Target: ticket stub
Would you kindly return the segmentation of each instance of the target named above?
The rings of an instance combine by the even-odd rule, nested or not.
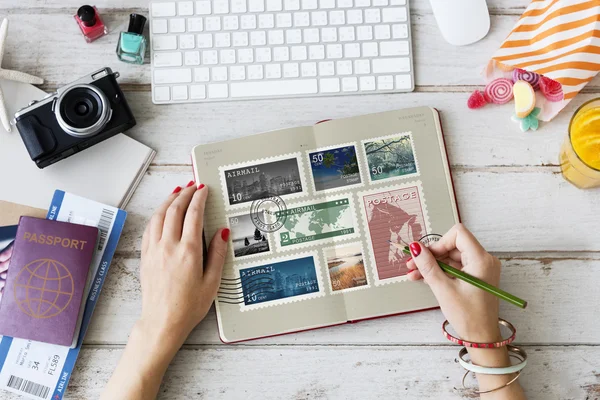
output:
[[[89,324],[105,279],[126,219],[126,212],[120,209],[57,190],[54,195],[47,215],[47,219],[99,227],[100,234],[96,251],[90,267],[90,277],[86,289],[87,297],[80,332],[73,348],[14,338],[0,336],[0,388],[32,399],[61,400],[64,395]]]

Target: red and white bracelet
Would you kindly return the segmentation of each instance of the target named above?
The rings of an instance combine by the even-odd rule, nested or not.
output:
[[[449,324],[448,320],[444,321],[442,326],[442,330],[444,335],[448,340],[452,342],[466,347],[477,348],[498,348],[506,346],[514,341],[516,337],[516,328],[509,322],[503,319],[499,318],[499,324],[505,326],[511,330],[511,334],[508,338],[498,342],[492,343],[480,343],[472,342],[452,336],[446,329]]]

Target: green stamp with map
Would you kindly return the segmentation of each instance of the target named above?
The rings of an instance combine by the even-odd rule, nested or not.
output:
[[[334,241],[357,236],[355,213],[352,201],[346,197],[334,200],[309,202],[280,211],[275,212],[275,217],[279,219],[285,217],[285,221],[277,233],[278,245],[282,248],[303,244],[307,245],[325,240]]]

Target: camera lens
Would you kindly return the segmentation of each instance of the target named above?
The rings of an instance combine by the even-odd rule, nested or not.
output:
[[[90,136],[101,131],[110,119],[111,112],[108,100],[102,91],[96,87],[91,85],[78,85],[68,89],[62,94],[57,101],[55,111],[58,122],[62,129],[73,136],[80,137]]]

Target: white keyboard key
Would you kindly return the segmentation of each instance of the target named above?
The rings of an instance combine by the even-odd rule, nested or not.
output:
[[[194,71],[194,81],[197,82],[208,82],[210,77],[210,72],[209,68],[205,67],[201,67],[199,68],[195,68]]]
[[[252,80],[255,79],[263,79],[264,76],[263,65],[252,65],[248,66],[248,79]]]
[[[249,37],[247,32],[234,32],[232,35],[232,40],[233,46],[240,47],[244,47],[248,46],[249,42]]]
[[[241,18],[241,28],[244,29],[256,29],[257,26],[256,17],[255,15],[242,15]]]
[[[185,19],[183,18],[174,18],[176,19],[172,19],[169,21],[170,29],[170,33],[182,33],[186,31],[185,26]]]
[[[271,50],[270,48],[257,48],[256,51],[256,62],[266,63],[271,62],[272,59]]]
[[[322,28],[321,31],[321,38],[322,42],[328,43],[329,42],[336,42],[337,40],[337,29],[335,28]]]
[[[168,50],[173,50],[177,49],[177,36],[154,36],[152,42],[153,48],[155,51]]]
[[[200,65],[200,53],[197,51],[192,51],[188,52],[185,52],[184,56],[185,64],[186,65]]]
[[[227,0],[213,0],[213,13],[216,14],[228,14],[229,12],[229,1]]]
[[[201,15],[207,15],[211,14],[212,10],[211,5],[211,1],[207,0],[204,0],[200,1],[196,1],[196,14]]]
[[[180,35],[179,38],[179,48],[182,49],[191,49],[195,48],[195,42],[194,35],[188,34],[190,35]]]
[[[292,26],[292,15],[289,13],[281,13],[276,15],[276,26],[279,28],[288,28]]]
[[[214,35],[214,46],[217,47],[230,47],[231,45],[231,37],[229,33],[218,33]]]
[[[396,75],[395,78],[395,85],[396,89],[403,89],[410,90],[412,87],[412,80],[410,75]]]
[[[307,12],[296,12],[298,13],[294,13],[293,20],[294,18],[294,26],[297,27],[306,27],[310,25],[310,14]]]
[[[284,6],[285,10],[292,11],[296,11],[300,9],[300,0],[284,0]]]
[[[286,35],[286,43],[289,44],[298,44],[302,43],[302,34],[300,29],[289,29],[285,31]]]
[[[205,65],[213,65],[218,64],[218,54],[217,50],[206,50],[202,52],[202,64]]]
[[[302,61],[307,59],[307,50],[306,46],[295,46],[291,47],[291,60],[298,61]]]
[[[187,68],[181,69],[154,69],[154,84],[167,84],[186,83],[190,83],[192,80],[192,73],[191,69]]]
[[[238,30],[239,28],[239,21],[238,16],[233,16],[229,15],[231,16],[224,16],[223,19],[223,26],[224,30]]]
[[[232,0],[231,5],[231,12],[234,13],[246,13],[247,9],[246,4],[246,0]]]
[[[300,80],[287,80],[260,82],[255,82],[231,83],[231,97],[234,98],[248,97],[267,96],[286,96],[306,94],[317,94],[317,83],[316,79],[302,79]]]
[[[309,46],[309,59],[314,60],[324,59],[325,57],[325,49],[324,45],[313,45]]]
[[[266,45],[266,32],[264,31],[253,31],[251,32],[250,33],[250,41],[251,45],[256,46],[261,46]]]
[[[365,22],[368,23],[380,23],[381,21],[381,17],[380,10],[378,9],[368,9],[366,10],[365,11]]]
[[[392,76],[386,76],[378,76],[377,79],[377,86],[378,90],[392,90],[394,87],[394,81]]]
[[[407,41],[391,41],[387,42],[380,42],[380,54],[383,56],[400,56],[409,54],[409,45]]]
[[[358,7],[369,7],[371,4],[370,0],[355,0],[355,6]]]
[[[371,26],[358,26],[356,29],[357,39],[360,40],[371,40],[373,39],[373,35],[372,28]]]
[[[339,30],[339,40],[342,42],[355,41],[355,34],[354,27],[348,26],[344,27],[340,27]]]
[[[363,43],[362,46],[362,53],[363,57],[377,57],[378,55],[378,44],[375,42],[369,42],[367,43]]]
[[[208,97],[212,99],[225,98],[229,97],[228,90],[228,85],[226,84],[209,84],[208,87]]]
[[[249,48],[244,48],[246,49],[241,49],[237,50],[238,54],[238,62],[241,63],[250,63],[254,62],[254,60],[253,49]]]
[[[205,30],[208,31],[220,31],[221,29],[221,18],[219,17],[206,17],[205,22]]]
[[[281,78],[281,65],[279,64],[267,64],[265,67],[265,75],[267,79],[276,79]]]
[[[378,25],[374,27],[374,31],[375,39],[380,40],[386,40],[391,38],[390,26],[388,25]]]
[[[317,75],[317,64],[314,62],[307,62],[301,64],[301,73],[303,77],[316,77]]]
[[[358,10],[354,9],[352,10],[348,10],[347,13],[347,23],[350,24],[362,24],[363,20],[363,17],[362,10]]]
[[[406,0],[390,0],[390,5],[406,5]]]
[[[283,7],[282,2],[282,0],[266,0],[266,11],[270,12],[275,11],[282,11]]]
[[[368,76],[366,77],[361,77],[359,78],[360,88],[361,91],[371,91],[375,90],[376,86],[375,85],[375,78],[372,76]]]
[[[176,16],[176,2],[164,2],[162,3],[152,3],[151,6],[152,13],[152,17],[171,17]]]
[[[261,29],[268,29],[273,28],[275,23],[273,14],[262,14],[258,16],[258,27]]]
[[[333,93],[340,92],[340,83],[339,78],[325,78],[319,80],[319,84],[320,90],[323,93]]]
[[[197,37],[197,44],[198,48],[211,48],[213,45],[212,35],[210,34],[198,34]]]
[[[342,58],[343,54],[342,48],[343,48],[341,44],[334,44],[330,45],[327,45],[326,49],[327,53],[327,58],[330,59],[337,59]]]
[[[173,86],[172,89],[172,96],[173,100],[179,100],[179,101],[188,99],[188,91],[187,86]]]
[[[355,77],[344,77],[346,78],[342,78],[342,91],[347,92],[354,92],[358,91],[358,79]]]
[[[168,27],[167,20],[165,19],[157,19],[152,21],[152,29],[153,33],[157,34],[161,34],[169,32],[168,31]]]
[[[334,63],[335,62],[329,61],[325,61],[323,62],[319,62],[318,64],[319,76],[332,76],[335,74]]]
[[[201,32],[203,29],[203,19],[201,18],[190,18],[187,20],[188,24],[188,31],[191,32]]]
[[[356,60],[354,63],[355,74],[369,74],[370,72],[370,61],[368,60]]]
[[[193,3],[192,1],[184,1],[178,3],[178,14],[181,16],[189,16],[194,14],[194,10]]]
[[[340,11],[331,11],[329,14],[330,25],[344,25],[345,23],[345,16],[344,11],[338,10]]]
[[[349,8],[353,7],[353,1],[351,0],[338,0],[338,7],[343,8]]]
[[[340,75],[351,75],[352,73],[352,62],[349,60],[346,60],[342,61],[338,61],[336,62],[336,66],[337,74]]]
[[[168,87],[155,87],[154,90],[154,100],[158,102],[167,101],[171,100],[170,99],[170,88]]]
[[[233,64],[236,62],[235,53],[236,55],[235,50],[228,49],[226,50],[220,50],[220,62],[223,64]]]
[[[244,80],[246,79],[245,68],[244,66],[231,66],[229,70],[230,75],[230,79],[234,81],[237,80]]]
[[[287,47],[277,47],[273,48],[273,60],[278,62],[283,61],[289,61],[289,48]]]
[[[373,0],[373,6],[387,6],[388,4],[388,0]]]
[[[249,0],[249,12],[263,12],[265,11],[265,7],[264,0]]]
[[[373,73],[377,74],[380,73],[410,72],[410,60],[407,56],[402,58],[390,58],[376,59],[372,60],[373,68]]]
[[[334,0],[320,0],[320,8],[323,9],[332,9],[336,7],[336,1]]]
[[[344,44],[344,54],[346,58],[356,58],[360,57],[360,44],[358,43],[346,43],[348,44]]]
[[[190,86],[190,99],[195,100],[205,99],[206,97],[206,87],[203,85],[194,85]]]
[[[311,28],[309,29],[305,29],[303,30],[304,36],[304,42],[307,43],[316,43],[320,42],[319,33],[319,29],[315,28]]]
[[[227,71],[227,67],[215,67],[211,68],[212,81],[218,82],[221,81],[227,81],[227,75],[228,77]]]
[[[294,78],[299,77],[299,65],[296,63],[287,63],[283,64],[283,77],[286,78]]]
[[[284,44],[284,32],[281,30],[270,30],[272,31],[268,31],[268,41],[270,45],[275,45]]]
[[[302,9],[307,10],[312,10],[317,9],[317,0],[303,0],[301,1],[302,5]]]
[[[182,54],[179,52],[161,52],[159,53],[155,53],[154,56],[153,65],[156,67],[171,67],[182,66]]]
[[[317,11],[311,13],[311,18],[313,27],[314,26],[323,26],[327,25],[327,12],[323,11]]]
[[[406,24],[396,24],[392,25],[392,35],[394,39],[404,39],[408,38],[408,25]]]
[[[395,7],[393,8],[386,8],[382,9],[382,18],[383,22],[407,22],[407,12],[406,8],[402,7]]]

